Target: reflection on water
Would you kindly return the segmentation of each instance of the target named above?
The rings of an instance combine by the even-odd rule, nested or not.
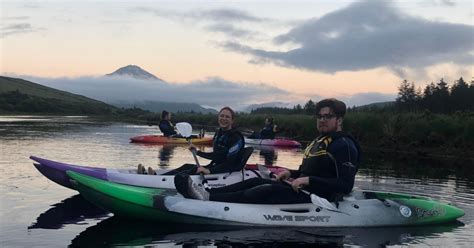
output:
[[[64,200],[59,203],[52,205],[53,207],[49,209],[45,212],[38,216],[35,223],[34,223],[27,228],[30,229],[40,228],[47,229],[59,229],[64,227],[64,225],[71,224],[77,224],[82,222],[86,219],[95,218],[100,218],[109,215],[108,211],[103,210],[83,199],[81,195],[78,194]]]
[[[282,147],[263,145],[248,145],[254,148],[254,153],[258,153],[259,154],[261,159],[263,160],[265,165],[269,165],[269,166],[273,165],[277,162],[279,153],[292,154],[295,156],[299,155],[301,148],[287,147]],[[281,166],[286,166],[282,164]]]
[[[402,245],[413,244],[418,236],[425,238],[435,237],[455,230],[464,225],[459,222],[435,226],[413,227],[369,228],[302,228],[240,227],[189,225],[176,225],[170,224],[160,225],[115,217],[111,217],[83,231],[71,241],[71,246],[94,247],[102,245],[111,246],[122,246],[160,244],[166,243],[183,245],[243,246],[259,246],[286,247],[290,246],[301,247],[306,246],[310,247],[319,246],[342,247],[346,244],[358,245],[372,247],[382,247],[386,245]]]
[[[378,247],[388,245],[404,245],[416,243],[418,236],[427,239],[455,231],[464,225],[458,222],[434,226],[409,227],[371,228],[274,228],[269,227],[263,228],[216,226],[165,224],[151,223],[116,217],[110,217],[94,225],[90,226],[73,238],[70,245],[79,247],[122,246],[133,246],[169,243],[180,245],[190,244],[195,245],[213,245],[217,246],[238,245],[254,246],[269,245],[273,247],[328,245],[339,247],[349,244],[373,247]],[[107,216],[106,212],[90,204],[77,194],[57,204],[38,217],[36,222],[29,229],[37,228],[58,229],[68,225],[78,224],[88,219],[95,219]]]
[[[168,166],[169,164],[170,158],[172,157],[173,153],[173,152],[177,146],[178,145],[163,145],[161,149],[159,151],[159,155],[158,157],[160,162],[159,163],[160,166]]]
[[[19,117],[0,117],[0,247],[55,246],[63,247],[71,244],[86,247],[118,245],[157,245],[163,243],[195,246],[201,244],[205,245],[260,246],[284,247],[293,246],[335,246],[358,245],[373,247],[385,245],[455,247],[470,247],[474,241],[472,233],[474,225],[474,169],[471,164],[460,161],[435,161],[393,157],[365,151],[361,168],[356,179],[356,189],[398,192],[427,196],[446,202],[451,202],[463,209],[467,214],[460,219],[462,223],[411,228],[404,227],[396,228],[309,229],[291,228],[250,228],[230,229],[222,227],[209,227],[138,222],[116,218],[86,202],[73,191],[46,180],[34,167],[28,157],[34,155],[68,163],[111,168],[135,168],[138,163],[157,167],[165,163],[171,168],[194,161],[186,145],[140,145],[129,142],[129,137],[157,133],[156,127],[109,122],[99,122],[87,117],[52,117],[46,116],[34,117],[23,116]],[[302,149],[284,149],[262,146],[255,149],[248,163],[270,163],[296,169],[302,161]],[[212,147],[199,147],[205,151],[211,151]],[[200,158],[201,165],[207,163],[206,159]]]
[[[182,149],[186,147],[185,145],[167,144],[163,144],[143,143],[132,143],[133,145],[138,146],[144,146],[149,148],[150,149],[154,149],[158,151],[158,156],[157,154],[158,162],[157,164],[159,167],[164,166],[168,166],[170,165],[170,161],[173,157],[174,151],[179,147]]]

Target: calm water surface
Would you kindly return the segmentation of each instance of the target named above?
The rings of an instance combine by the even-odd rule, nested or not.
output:
[[[194,160],[185,146],[129,144],[129,138],[136,135],[157,133],[157,127],[95,121],[89,117],[0,116],[0,247],[60,247],[71,246],[86,247],[109,246],[225,246],[269,246],[273,247],[306,246],[359,246],[378,247],[382,246],[459,247],[472,247],[474,243],[473,227],[474,219],[474,180],[473,165],[468,162],[421,161],[412,159],[392,159],[385,153],[364,154],[364,162],[357,177],[356,188],[417,194],[453,203],[464,210],[467,214],[458,222],[434,226],[389,228],[344,228],[340,229],[296,228],[250,228],[230,229],[219,227],[210,227],[139,222],[115,217],[83,200],[76,192],[62,187],[48,180],[35,169],[28,157],[32,155],[70,163],[111,168],[135,168],[138,163],[154,167],[175,167]],[[272,163],[296,169],[302,158],[301,149],[274,149],[266,147],[256,147],[249,163]],[[200,147],[210,152],[211,147]],[[207,162],[201,158],[201,164]]]

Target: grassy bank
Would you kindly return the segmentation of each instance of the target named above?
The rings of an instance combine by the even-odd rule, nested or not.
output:
[[[461,159],[474,160],[474,112],[469,112],[450,114],[434,114],[429,112],[417,113],[365,112],[351,112],[346,115],[344,129],[355,137],[365,150],[377,151],[381,154],[399,156],[411,156],[450,159]],[[316,137],[316,122],[314,116],[306,115],[273,115],[274,119],[280,130],[277,136],[288,137],[299,141],[305,144]],[[157,125],[160,119],[158,114],[136,109],[120,109],[113,114],[92,116],[96,119],[107,121],[117,121],[145,125]],[[175,113],[172,119],[174,123],[183,121],[191,123],[195,130],[203,128],[208,131],[214,131],[217,127],[217,118],[215,114],[203,114]],[[238,114],[236,121],[237,127],[244,132],[257,131],[262,128],[266,116],[257,114]]]
[[[358,139],[362,145],[388,151],[396,151],[423,156],[442,156],[446,157],[457,156],[474,158],[474,112],[458,112],[454,114],[434,114],[429,112],[417,113],[396,113],[356,112],[347,114],[344,123],[344,129]],[[316,135],[316,122],[313,116],[305,115],[272,115],[281,131],[278,135],[292,138],[304,142],[312,140]],[[192,123],[195,128],[207,127],[209,131],[216,126],[216,115],[175,114],[173,118],[174,122],[184,121]],[[241,114],[237,118],[237,126],[244,130],[252,129],[256,131],[263,127],[265,115]],[[157,121],[158,119],[149,118],[149,121]]]

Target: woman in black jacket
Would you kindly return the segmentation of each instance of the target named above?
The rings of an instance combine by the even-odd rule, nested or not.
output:
[[[190,174],[200,174],[198,173],[209,174],[231,172],[240,170],[240,164],[242,159],[242,155],[245,145],[244,137],[240,132],[233,127],[235,115],[235,112],[229,107],[223,107],[218,114],[218,122],[219,128],[214,136],[213,143],[213,151],[209,152],[197,151],[196,147],[192,144],[189,148],[191,151],[196,152],[198,156],[212,160],[208,165],[199,167],[193,164],[186,164],[163,175],[174,175],[179,173]]]

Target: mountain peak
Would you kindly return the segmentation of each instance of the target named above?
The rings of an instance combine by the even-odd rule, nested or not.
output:
[[[112,73],[108,74],[105,75],[108,76],[129,76],[137,79],[152,80],[162,80],[154,75],[144,70],[138,66],[136,65],[128,65],[118,69]]]

